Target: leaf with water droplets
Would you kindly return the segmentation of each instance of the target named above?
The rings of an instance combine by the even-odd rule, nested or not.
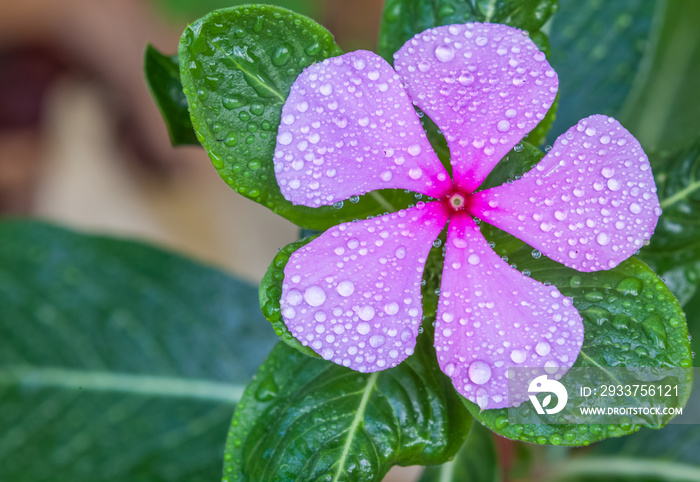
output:
[[[411,196],[403,192],[377,191],[364,196],[356,203],[346,202],[340,207],[329,206],[315,209],[294,205],[283,197],[277,184],[272,161],[282,109],[292,84],[303,69],[314,63],[341,54],[330,33],[312,20],[280,8],[262,5],[250,5],[216,11],[191,24],[182,35],[179,53],[183,86],[189,105],[191,118],[199,139],[222,178],[236,191],[303,227],[323,229],[340,222],[382,213],[405,207],[411,202]]]
[[[144,56],[144,73],[148,86],[166,125],[172,145],[197,145],[198,141],[191,123],[188,112],[187,100],[182,90],[178,55],[169,57],[162,54],[149,44],[146,48]]]
[[[481,225],[487,238],[495,243],[498,254],[505,255],[522,270],[528,270],[534,279],[555,285],[563,295],[571,297],[583,318],[585,337],[581,352],[573,367],[673,366],[688,367],[693,366],[685,317],[677,301],[661,280],[641,261],[631,258],[612,270],[583,273],[565,267],[543,256],[536,258],[532,257],[532,248],[489,226]],[[506,409],[480,411],[477,405],[467,402],[468,407],[475,418],[499,434],[512,439],[542,444],[585,445],[610,437],[615,437],[638,431],[641,425],[529,425],[509,424]]]
[[[449,379],[440,372],[435,363],[429,335],[422,335],[415,354],[397,367],[372,374],[363,374],[326,361],[307,357],[281,343],[277,345],[246,390],[233,418],[225,450],[224,481],[301,480],[348,480],[379,481],[393,465],[429,465],[443,463],[452,458],[462,444],[470,426],[470,418],[456,395]]]
[[[379,39],[379,53],[389,61],[393,60],[392,55],[408,40],[416,34],[430,28],[445,25],[473,22],[484,22],[499,23],[522,29],[534,35],[557,9],[557,0],[513,0],[506,2],[495,2],[491,0],[474,0],[470,1],[456,0],[387,0],[385,4]]]
[[[311,236],[302,240],[290,243],[279,251],[268,268],[260,284],[259,291],[260,306],[265,317],[272,325],[277,336],[285,343],[291,347],[309,356],[320,357],[308,346],[303,345],[289,330],[283,319],[280,303],[282,295],[285,268],[291,255],[300,248],[312,241],[316,236]]]

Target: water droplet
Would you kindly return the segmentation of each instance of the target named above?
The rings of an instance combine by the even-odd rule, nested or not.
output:
[[[611,236],[608,233],[602,232],[600,233],[599,233],[596,239],[598,243],[602,246],[609,244],[611,240]]]
[[[303,299],[303,295],[302,294],[299,290],[293,289],[289,290],[285,298],[285,300],[289,305],[293,306],[297,306],[301,303]]]
[[[390,302],[385,305],[384,310],[388,315],[393,315],[397,314],[399,310],[399,306],[398,303],[394,302]]]
[[[539,250],[535,249],[532,250],[531,254],[534,259],[539,259],[542,255],[542,254]]]
[[[285,46],[278,47],[273,55],[272,60],[273,64],[277,66],[281,66],[287,63],[291,56],[291,50]]]
[[[475,360],[469,365],[468,372],[469,379],[474,383],[480,385],[486,383],[491,377],[491,369],[489,365],[485,362],[481,360]]]
[[[474,76],[470,73],[462,73],[458,79],[458,81],[461,85],[466,86],[472,84],[474,81]]]
[[[422,170],[418,167],[414,167],[410,169],[408,173],[410,178],[415,180],[419,179],[422,175]]]
[[[538,355],[543,356],[547,356],[551,351],[551,347],[549,343],[544,341],[541,341],[536,345],[535,350]]]
[[[521,363],[525,361],[527,353],[523,350],[513,350],[510,355],[511,360],[516,363]]]
[[[373,319],[375,315],[375,311],[373,307],[369,305],[366,305],[357,310],[358,317],[364,321],[369,321]]]
[[[498,131],[502,132],[506,132],[509,130],[510,126],[510,122],[506,120],[502,120],[498,122],[497,127]]]
[[[350,280],[346,280],[341,282],[337,285],[337,290],[340,295],[344,297],[347,297],[353,294],[355,287],[354,289],[354,285]]]
[[[358,324],[356,328],[358,332],[362,335],[364,335],[368,334],[371,328],[369,324],[370,323],[362,322]]]
[[[435,50],[435,55],[437,59],[441,62],[448,62],[452,61],[455,55],[455,49],[450,45],[440,45]]]
[[[369,342],[371,347],[376,348],[380,347],[385,344],[386,339],[385,336],[378,334],[371,336]]]
[[[320,286],[313,285],[306,289],[303,296],[305,301],[311,306],[316,307],[320,306],[325,302],[326,298],[326,293]]]
[[[473,253],[471,254],[470,254],[467,260],[469,264],[474,265],[475,265],[479,264],[480,260],[480,258],[477,254]]]

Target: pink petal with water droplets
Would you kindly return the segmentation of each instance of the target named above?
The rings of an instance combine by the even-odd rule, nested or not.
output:
[[[466,214],[458,214],[450,220],[435,331],[435,346],[440,367],[452,379],[456,389],[468,399],[478,404],[483,409],[508,407],[506,374],[509,367],[542,367],[549,371],[562,373],[573,365],[579,353],[583,340],[583,326],[581,317],[569,298],[565,297],[553,286],[546,286],[524,275],[504,262],[489,246],[471,217]]]
[[[438,198],[451,187],[451,180],[428,141],[412,104],[397,74],[381,57],[366,51],[356,51],[309,66],[295,81],[283,109],[274,158],[275,173],[282,193],[286,199],[294,203],[312,207],[327,205],[375,190],[388,188],[407,189]]]
[[[652,235],[661,212],[655,184],[648,159],[637,140],[614,119],[601,115],[595,115],[582,120],[557,139],[552,148],[536,167],[511,184],[507,184],[477,193],[471,199],[470,213],[510,233],[538,249],[547,256],[573,269],[588,272],[613,268],[643,246]]]
[[[291,333],[305,345],[309,346],[324,358],[362,372],[372,372],[396,366],[413,352],[422,315],[421,296],[421,281],[425,262],[434,240],[447,222],[448,215],[441,203],[421,204],[417,207],[367,220],[342,224],[331,228],[312,242],[293,253],[285,269],[282,297],[280,301],[283,318]]]
[[[415,104],[432,118],[445,135],[450,148],[455,182],[464,191],[474,191],[506,153],[542,120],[554,101],[558,87],[557,75],[547,62],[544,55],[522,31],[505,25],[470,23],[472,24],[443,26],[422,32],[407,42],[394,56],[396,70],[402,77]]]

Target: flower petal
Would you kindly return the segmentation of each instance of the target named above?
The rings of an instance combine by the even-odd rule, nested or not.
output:
[[[362,372],[372,372],[396,366],[413,352],[422,315],[421,296],[421,280],[425,262],[434,240],[447,222],[448,215],[441,203],[421,204],[417,207],[371,219],[335,226],[293,254],[287,264],[280,303],[284,321],[292,334],[326,359]]]
[[[557,139],[553,147],[537,166],[517,181],[477,193],[472,197],[470,209],[472,214],[521,239],[554,260],[574,269],[587,272],[613,268],[643,246],[653,233],[661,211],[649,162],[638,141],[614,119],[601,115],[595,115],[582,120]]]
[[[464,25],[452,25],[435,28],[419,34],[405,44],[395,55],[395,69],[402,77],[415,104],[432,118],[445,135],[450,148],[455,182],[463,190],[471,192],[477,188],[500,159],[542,120],[554,101],[558,86],[558,77],[540,51],[524,32],[504,25],[471,23]]]
[[[331,204],[378,189],[391,188],[412,190],[438,198],[452,185],[448,173],[440,162],[426,137],[414,108],[398,76],[382,58],[371,52],[356,51],[309,66],[295,81],[283,109],[274,160],[277,181],[285,198],[293,203],[313,207]]]
[[[435,332],[435,345],[440,368],[452,379],[456,389],[468,399],[478,404],[483,409],[508,407],[506,374],[509,367],[540,367],[557,372],[570,368],[578,356],[583,340],[583,326],[581,317],[569,298],[565,297],[553,286],[546,286],[525,276],[502,260],[490,247],[469,215],[461,214],[450,219]]]

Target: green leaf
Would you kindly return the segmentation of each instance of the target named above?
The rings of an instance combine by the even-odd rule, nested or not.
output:
[[[493,482],[501,480],[496,450],[491,432],[478,423],[473,423],[462,447],[457,454],[454,460],[437,467],[427,467],[424,472],[419,482]]]
[[[478,190],[483,190],[498,186],[508,182],[512,182],[519,178],[533,167],[544,157],[544,153],[528,142],[521,142],[514,147],[493,169],[479,187]]]
[[[577,272],[540,255],[518,240],[484,225],[482,230],[488,239],[496,243],[496,251],[524,272],[541,282],[554,284],[565,296],[572,297],[575,306],[583,317],[585,339],[579,356],[573,367],[622,367],[626,366],[671,367],[692,367],[692,359],[685,317],[677,301],[661,280],[644,263],[633,257],[611,270],[588,273]],[[470,411],[475,418],[497,433],[511,439],[534,443],[577,446],[586,445],[610,437],[616,437],[640,430],[640,425],[530,425],[509,424],[506,409],[486,410],[480,412],[478,406],[465,400]]]
[[[660,276],[664,277],[669,287],[684,305],[696,292],[700,278],[700,137],[696,142],[684,149],[652,159],[657,187],[663,211],[649,246],[642,250],[641,256]]]
[[[654,27],[652,16],[655,12],[657,1],[652,0],[635,2],[561,0],[558,14],[553,17],[549,31],[551,50],[549,59],[559,78],[559,104],[556,121],[553,123],[551,141],[584,117],[595,114],[619,115],[629,95],[636,98],[635,83],[642,82],[648,72],[648,65],[642,62],[644,55],[654,55],[655,39],[652,34]]]
[[[187,100],[183,92],[180,77],[179,61],[177,55],[169,57],[162,54],[149,44],[146,48],[144,55],[144,73],[148,86],[167,127],[171,142],[174,146],[191,144],[198,145],[198,141],[191,123],[188,112]]]
[[[392,64],[393,55],[404,43],[415,35],[429,28],[452,24],[462,24],[468,22],[489,22],[507,24],[533,33],[537,32],[557,9],[557,0],[387,0],[385,4],[379,39],[379,54]]]
[[[621,481],[637,482],[641,480],[668,481],[700,481],[700,468],[697,462],[697,455],[700,451],[700,428],[696,425],[670,425],[660,431],[644,429],[633,435],[624,438],[607,440],[584,452],[575,455],[564,462],[555,466],[552,475],[548,480],[585,481],[600,481],[602,477],[611,482]]]
[[[282,294],[282,286],[284,278],[284,270],[288,262],[291,255],[300,248],[315,239],[318,235],[314,235],[296,242],[290,243],[279,251],[268,268],[259,286],[259,298],[260,306],[265,317],[272,325],[277,336],[286,344],[302,353],[312,357],[321,358],[309,347],[304,345],[295,338],[287,327],[282,317],[280,302]]]
[[[199,139],[223,179],[237,192],[261,204],[302,227],[321,230],[341,222],[397,210],[407,205],[413,197],[401,191],[377,191],[361,197],[358,203],[346,202],[338,209],[331,207],[311,208],[293,205],[283,198],[276,181],[273,165],[273,156],[281,111],[292,84],[305,67],[329,57],[341,54],[330,33],[312,20],[280,8],[260,5],[250,5],[216,11],[190,25],[183,34],[179,51],[183,86],[189,103],[191,118]]]
[[[134,242],[78,234],[40,223],[11,221],[0,223],[0,420],[0,480],[15,481],[64,480],[74,482],[102,480],[155,481],[213,481],[219,476],[229,416],[256,367],[276,340],[255,303],[255,288],[220,272],[172,254]]]
[[[246,391],[234,415],[226,446],[223,481],[319,480],[336,481],[343,480],[380,481],[392,465],[437,464],[449,460],[461,446],[470,425],[470,418],[458,398],[449,379],[437,367],[430,336],[420,335],[416,352],[398,367],[370,374],[363,374],[326,361],[307,357],[280,342],[272,352]]]

